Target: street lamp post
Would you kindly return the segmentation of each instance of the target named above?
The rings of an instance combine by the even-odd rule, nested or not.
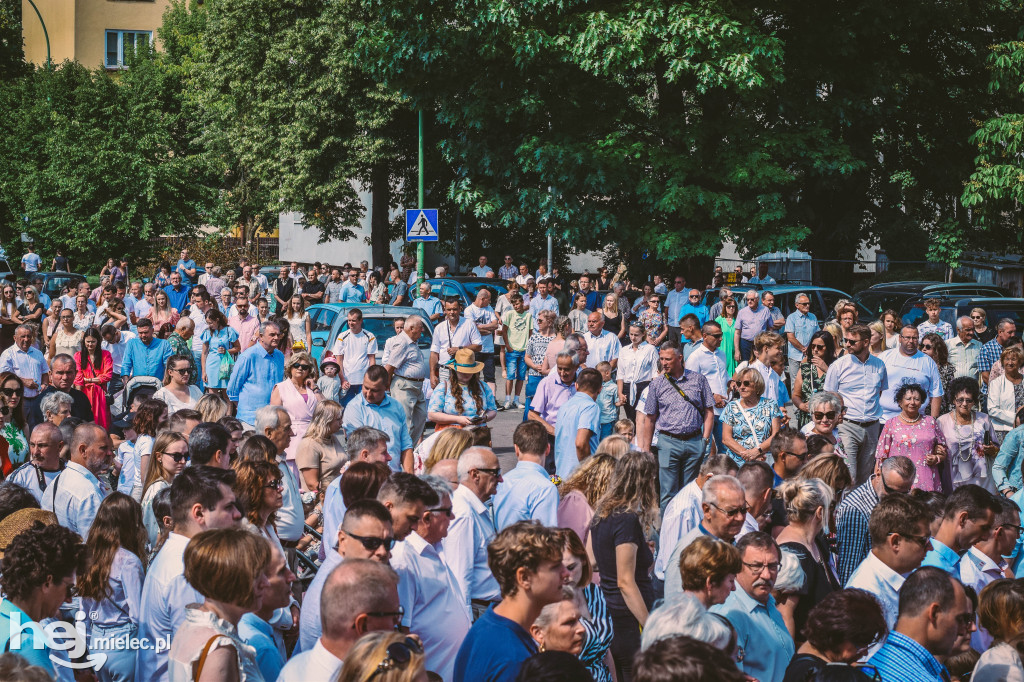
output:
[[[28,0],[29,4],[31,5],[38,17],[43,29],[47,52],[46,66],[49,70],[52,66],[50,43],[47,28],[40,12],[33,0]]]

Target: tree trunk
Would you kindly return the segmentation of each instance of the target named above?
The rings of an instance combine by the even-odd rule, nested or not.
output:
[[[390,260],[390,228],[389,215],[391,200],[391,191],[389,173],[384,165],[378,165],[371,170],[371,216],[370,214],[372,267],[387,265]]]

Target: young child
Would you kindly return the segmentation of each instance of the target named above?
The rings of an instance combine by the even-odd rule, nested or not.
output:
[[[635,437],[635,426],[632,420],[624,418],[624,419],[617,420],[613,426],[613,431],[616,435],[620,435],[626,438],[632,442]]]
[[[334,356],[330,351],[326,351],[321,362],[321,369],[322,375],[316,384],[325,400],[339,401],[341,386],[339,375],[340,367]]]
[[[600,420],[601,428],[600,439],[602,440],[613,433],[613,427],[618,418],[619,409],[616,404],[618,397],[618,386],[612,379],[612,368],[610,363],[606,361],[597,363],[596,368],[601,374],[603,381],[601,391],[597,400],[601,410]]]

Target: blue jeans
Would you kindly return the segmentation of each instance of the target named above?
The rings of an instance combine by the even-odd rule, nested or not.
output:
[[[613,431],[615,422],[608,422],[606,423],[601,423],[600,428],[601,429],[600,433],[599,440],[602,440],[607,437],[613,434]]]
[[[523,421],[527,421],[530,408],[531,401],[537,390],[538,385],[543,378],[543,376],[537,375],[531,375],[527,377],[527,381],[525,387],[525,394],[523,416]]]
[[[340,404],[343,408],[361,392],[361,384],[359,385],[350,384],[349,388],[341,396]]]
[[[129,682],[135,679],[135,667],[137,651],[130,646],[129,640],[137,636],[137,625],[129,623],[118,626],[104,626],[93,623],[90,634],[89,649],[90,653],[103,653],[108,657],[101,667],[95,671],[98,678],[101,682]],[[104,642],[97,641],[102,637]]]
[[[699,434],[686,440],[678,439],[659,431],[658,436],[658,446],[660,495],[662,512],[679,490],[697,477],[703,458],[703,439]]]
[[[197,380],[196,384],[199,389],[203,391],[204,387],[202,377],[203,373],[202,352],[193,350],[192,353],[197,371]]]
[[[526,380],[527,376],[527,366],[525,362],[525,351],[506,350],[506,379],[510,381],[517,380]]]

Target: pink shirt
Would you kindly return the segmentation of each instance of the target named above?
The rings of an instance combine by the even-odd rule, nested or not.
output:
[[[237,332],[239,337],[240,348],[243,351],[253,344],[258,334],[260,322],[257,316],[250,314],[243,320],[238,315],[229,318],[228,322],[229,326]]]

